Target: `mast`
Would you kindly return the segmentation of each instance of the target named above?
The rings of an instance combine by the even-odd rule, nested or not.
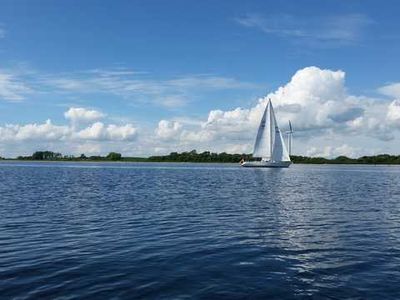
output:
[[[289,132],[286,132],[287,137],[287,141],[289,156],[291,153],[291,147],[290,142],[291,138]]]
[[[272,103],[270,97],[269,100],[268,104],[270,107],[269,113],[270,115],[269,121],[270,121],[269,127],[270,133],[270,138],[271,136],[270,143],[270,161],[272,160],[273,146],[274,141],[272,139],[274,132],[275,129],[273,125],[273,119],[272,117],[274,116]]]
[[[288,150],[289,156],[291,155],[292,147],[292,139],[293,131],[290,119],[289,122],[289,130],[285,132],[287,136],[287,140]]]
[[[289,155],[291,155],[292,145],[292,137],[293,131],[290,119],[289,121],[289,131],[287,132],[288,138],[288,147]]]

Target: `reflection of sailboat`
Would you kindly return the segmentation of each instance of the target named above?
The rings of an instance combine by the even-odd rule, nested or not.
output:
[[[253,153],[253,157],[257,158],[261,158],[261,161],[255,161],[243,162],[240,164],[244,167],[269,167],[286,168],[291,164],[290,157],[283,139],[282,134],[278,126],[271,100],[269,100],[261,120],[257,135]]]

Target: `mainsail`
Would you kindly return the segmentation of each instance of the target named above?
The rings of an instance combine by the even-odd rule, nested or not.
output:
[[[290,161],[290,158],[280,130],[277,123],[273,107],[271,101],[269,100],[263,115],[258,131],[254,149],[253,153],[253,157],[261,157],[265,161],[271,161],[275,162],[286,161]]]
[[[271,102],[269,101],[264,111],[258,130],[253,153],[253,157],[261,157],[267,160],[271,159],[272,150],[271,146],[272,144],[273,136],[274,132],[271,132],[271,120],[272,122],[271,113]]]

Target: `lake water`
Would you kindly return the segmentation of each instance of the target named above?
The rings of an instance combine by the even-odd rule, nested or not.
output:
[[[0,168],[0,299],[189,299],[233,299],[252,298],[275,299],[400,299],[400,167],[370,166],[326,166],[294,165],[287,169],[245,169],[234,165],[208,164],[58,163],[2,163]]]

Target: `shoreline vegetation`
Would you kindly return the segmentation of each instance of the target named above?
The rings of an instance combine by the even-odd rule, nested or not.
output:
[[[78,162],[80,161],[93,162],[176,162],[211,163],[238,163],[243,159],[248,160],[252,160],[252,154],[229,154],[224,152],[220,153],[215,153],[207,151],[199,153],[195,150],[179,153],[174,151],[167,155],[144,157],[123,157],[120,153],[112,152],[105,156],[86,156],[84,153],[79,156],[63,155],[60,153],[49,151],[37,151],[30,156],[20,156],[16,158],[4,158],[0,157],[0,160],[35,161],[67,161]],[[312,157],[291,155],[291,159],[293,163],[304,164],[400,164],[400,155],[381,154],[373,156],[364,156],[357,158],[350,158],[345,156],[341,156],[331,159],[320,157]]]

